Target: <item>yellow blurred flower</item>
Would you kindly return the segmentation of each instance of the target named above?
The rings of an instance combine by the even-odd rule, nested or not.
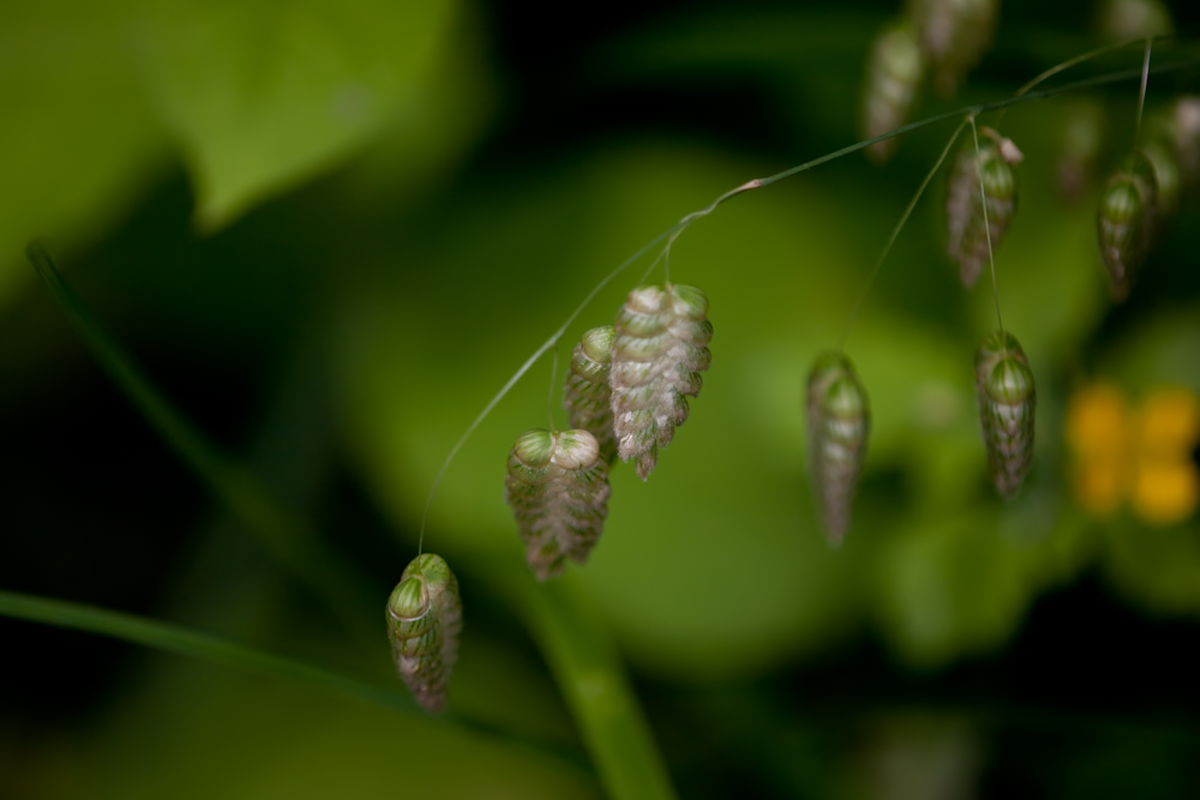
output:
[[[1149,524],[1170,525],[1188,518],[1200,503],[1200,470],[1193,459],[1193,449],[1200,440],[1200,398],[1190,390],[1177,387],[1158,388],[1146,395],[1139,410],[1132,410],[1122,390],[1111,384],[1099,382],[1082,387],[1071,398],[1067,420],[1067,437],[1074,463],[1073,476],[1076,495],[1083,508],[1098,516],[1111,516],[1127,497],[1136,513]]]

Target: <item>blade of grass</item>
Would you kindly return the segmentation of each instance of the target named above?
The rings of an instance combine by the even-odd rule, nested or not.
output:
[[[385,687],[318,665],[244,645],[210,634],[169,623],[90,605],[16,592],[0,590],[0,616],[108,637],[273,678],[281,678],[322,688],[423,719],[431,724],[445,724],[491,738],[516,743],[539,752],[568,760],[579,766],[586,766],[578,754],[560,743],[534,738],[523,732],[504,729],[484,720],[459,714],[432,716],[422,711],[405,691]]]
[[[217,450],[196,427],[165,398],[97,319],[55,265],[45,247],[36,241],[27,248],[28,257],[106,372],[168,444],[249,531],[257,535],[273,557],[291,573],[314,590],[353,629],[364,638],[374,638],[363,623],[363,604],[355,601],[356,572],[305,523],[281,507],[252,474]]]

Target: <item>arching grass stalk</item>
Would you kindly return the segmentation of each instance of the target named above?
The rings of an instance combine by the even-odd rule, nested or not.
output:
[[[385,687],[312,663],[247,646],[210,634],[173,624],[89,605],[0,590],[0,616],[103,636],[256,674],[307,684],[425,719],[430,724],[444,724],[490,738],[510,742],[584,766],[580,754],[560,744],[531,737],[523,732],[503,728],[481,719],[459,714],[431,717],[423,713],[407,692]]]
[[[250,532],[258,537],[268,552],[289,572],[319,595],[344,623],[365,639],[374,639],[362,616],[364,605],[356,601],[356,588],[360,583],[353,568],[310,527],[279,504],[253,474],[220,452],[187,418],[172,405],[100,323],[58,269],[45,247],[37,241],[27,247],[27,256],[103,368],[162,438]]]

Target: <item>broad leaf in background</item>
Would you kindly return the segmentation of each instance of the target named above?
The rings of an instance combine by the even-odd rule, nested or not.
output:
[[[409,3],[380,0],[320,0],[304,3],[264,0],[255,2],[175,0],[154,6],[138,29],[145,74],[164,117],[180,144],[198,194],[197,220],[206,230],[223,226],[257,202],[326,169],[394,121],[426,115],[439,58],[448,45],[458,6],[455,0]]]
[[[141,92],[136,72],[127,55],[125,26],[129,2],[93,3],[77,0],[48,0],[34,4],[6,4],[0,31],[0,108],[4,108],[4,124],[0,126],[0,171],[5,187],[0,202],[0,301],[29,270],[23,254],[26,242],[43,235],[68,245],[104,232],[131,204],[166,160],[167,138]]]

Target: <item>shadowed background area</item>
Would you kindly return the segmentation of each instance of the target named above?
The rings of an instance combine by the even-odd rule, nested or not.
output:
[[[0,408],[0,587],[171,621],[402,690],[388,657],[382,604],[415,550],[424,502],[448,449],[490,398],[603,277],[654,236],[730,188],[855,142],[868,48],[900,3],[620,3],[571,21],[496,2],[350,0],[235,2],[53,1],[0,7]],[[616,467],[607,528],[586,568],[570,567],[561,588],[613,640],[681,797],[1186,797],[1200,746],[1200,516],[1200,195],[1191,188],[1123,305],[1110,302],[1096,241],[1096,210],[1105,176],[1134,142],[1137,79],[1017,105],[983,117],[1022,148],[1018,209],[996,261],[1004,321],[1028,352],[1039,390],[1035,466],[1015,501],[995,497],[979,432],[971,358],[995,320],[989,279],[965,291],[945,250],[945,175],[935,178],[880,273],[845,344],[871,397],[872,435],[852,526],[840,550],[826,545],[809,485],[803,385],[815,355],[838,343],[880,248],[957,123],[952,119],[905,135],[885,166],[856,153],[731,201],[687,230],[672,249],[671,279],[705,290],[715,331],[703,390],[648,483]],[[450,706],[473,725],[444,724],[307,682],[220,666],[86,634],[0,617],[0,796],[32,800],[108,797],[595,797],[606,790],[528,614],[529,581],[504,488],[504,460],[520,432],[567,416],[547,394],[584,330],[607,322],[652,263],[654,251],[610,283],[477,430],[449,470],[430,511],[425,543],[459,572],[466,626]],[[288,511],[273,540],[245,523],[261,511],[247,493],[240,514],[206,484],[107,374],[22,251],[43,236],[84,305],[181,412]],[[1101,3],[1051,4],[1004,2],[993,46],[953,98],[925,88],[912,119],[1007,97],[1039,71],[1106,42],[1093,23]],[[1063,194],[1064,134],[1086,104],[1099,118],[1097,155]],[[1151,76],[1146,120],[1200,89],[1195,66]],[[1179,37],[1155,48],[1155,65],[1195,58],[1198,9],[1169,3]],[[1050,85],[1142,65],[1137,46],[1090,61]]]

